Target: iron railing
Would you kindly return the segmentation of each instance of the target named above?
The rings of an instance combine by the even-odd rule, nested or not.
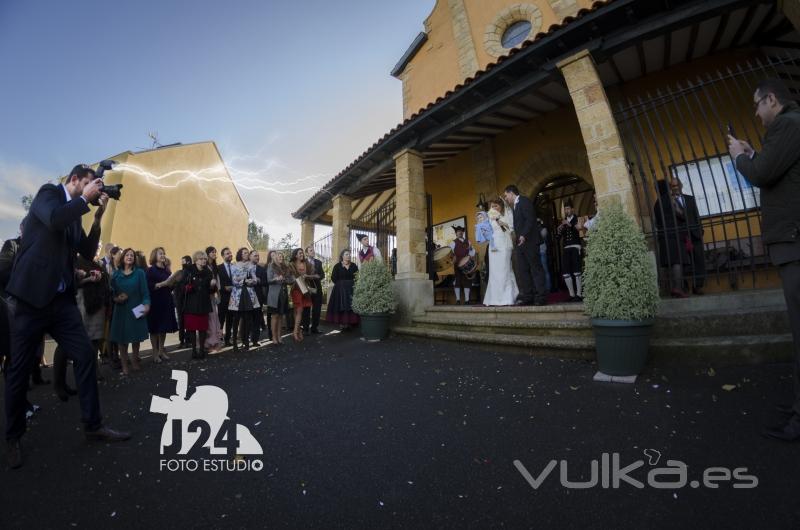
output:
[[[657,254],[660,267],[659,282],[665,291],[698,289],[708,281],[727,282],[731,288],[745,287],[754,288],[767,284],[773,274],[761,236],[760,192],[737,171],[727,152],[727,136],[730,127],[738,138],[748,140],[757,151],[761,146],[763,128],[756,121],[753,110],[753,91],[759,80],[770,77],[783,78],[797,94],[798,57],[789,55],[760,57],[677,83],[660,87],[642,97],[628,98],[618,103],[615,116],[622,138],[644,231]],[[671,179],[682,183],[684,198],[675,200],[668,189]]]

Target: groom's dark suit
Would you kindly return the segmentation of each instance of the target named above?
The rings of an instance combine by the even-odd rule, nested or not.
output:
[[[542,305],[546,304],[546,286],[544,270],[541,263],[538,249],[541,238],[540,234],[541,230],[531,201],[527,197],[518,196],[513,207],[513,217],[515,234],[517,239],[514,243],[514,251],[516,258],[516,275],[520,292],[518,299],[521,303]],[[523,237],[525,242],[521,245],[518,244],[519,237]]]

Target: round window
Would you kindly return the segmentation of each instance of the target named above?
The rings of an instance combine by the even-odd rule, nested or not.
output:
[[[513,23],[506,29],[501,39],[501,43],[504,48],[510,49],[522,43],[530,33],[532,26],[531,22],[527,20],[522,20]]]

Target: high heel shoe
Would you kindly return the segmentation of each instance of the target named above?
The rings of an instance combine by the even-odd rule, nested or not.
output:
[[[134,371],[139,371],[141,368],[140,363],[141,359],[136,355],[131,358],[131,366]]]

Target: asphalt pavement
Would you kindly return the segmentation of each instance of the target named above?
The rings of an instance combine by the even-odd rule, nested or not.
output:
[[[76,398],[61,404],[47,386],[30,391],[30,400],[42,406],[24,438],[25,466],[17,471],[0,470],[0,528],[445,528],[800,528],[800,444],[787,444],[762,438],[760,430],[781,420],[773,405],[788,402],[791,392],[790,365],[648,369],[634,385],[591,382],[596,367],[588,363],[493,351],[486,347],[394,337],[381,343],[364,343],[356,331],[313,336],[300,344],[272,345],[237,354],[227,351],[202,361],[191,361],[187,351],[172,353],[173,360],[159,366],[145,360],[142,371],[125,378],[109,371],[100,386],[103,412],[108,426],[134,431],[133,440],[118,444],[84,442]],[[190,397],[198,385],[216,385],[228,394],[230,419],[247,428],[263,449],[261,471],[171,471],[161,468],[160,440],[166,417],[149,411],[151,397],[175,394],[171,370],[187,370]],[[564,484],[591,480],[595,464],[597,481],[579,489]],[[633,465],[627,476],[613,471]]]

